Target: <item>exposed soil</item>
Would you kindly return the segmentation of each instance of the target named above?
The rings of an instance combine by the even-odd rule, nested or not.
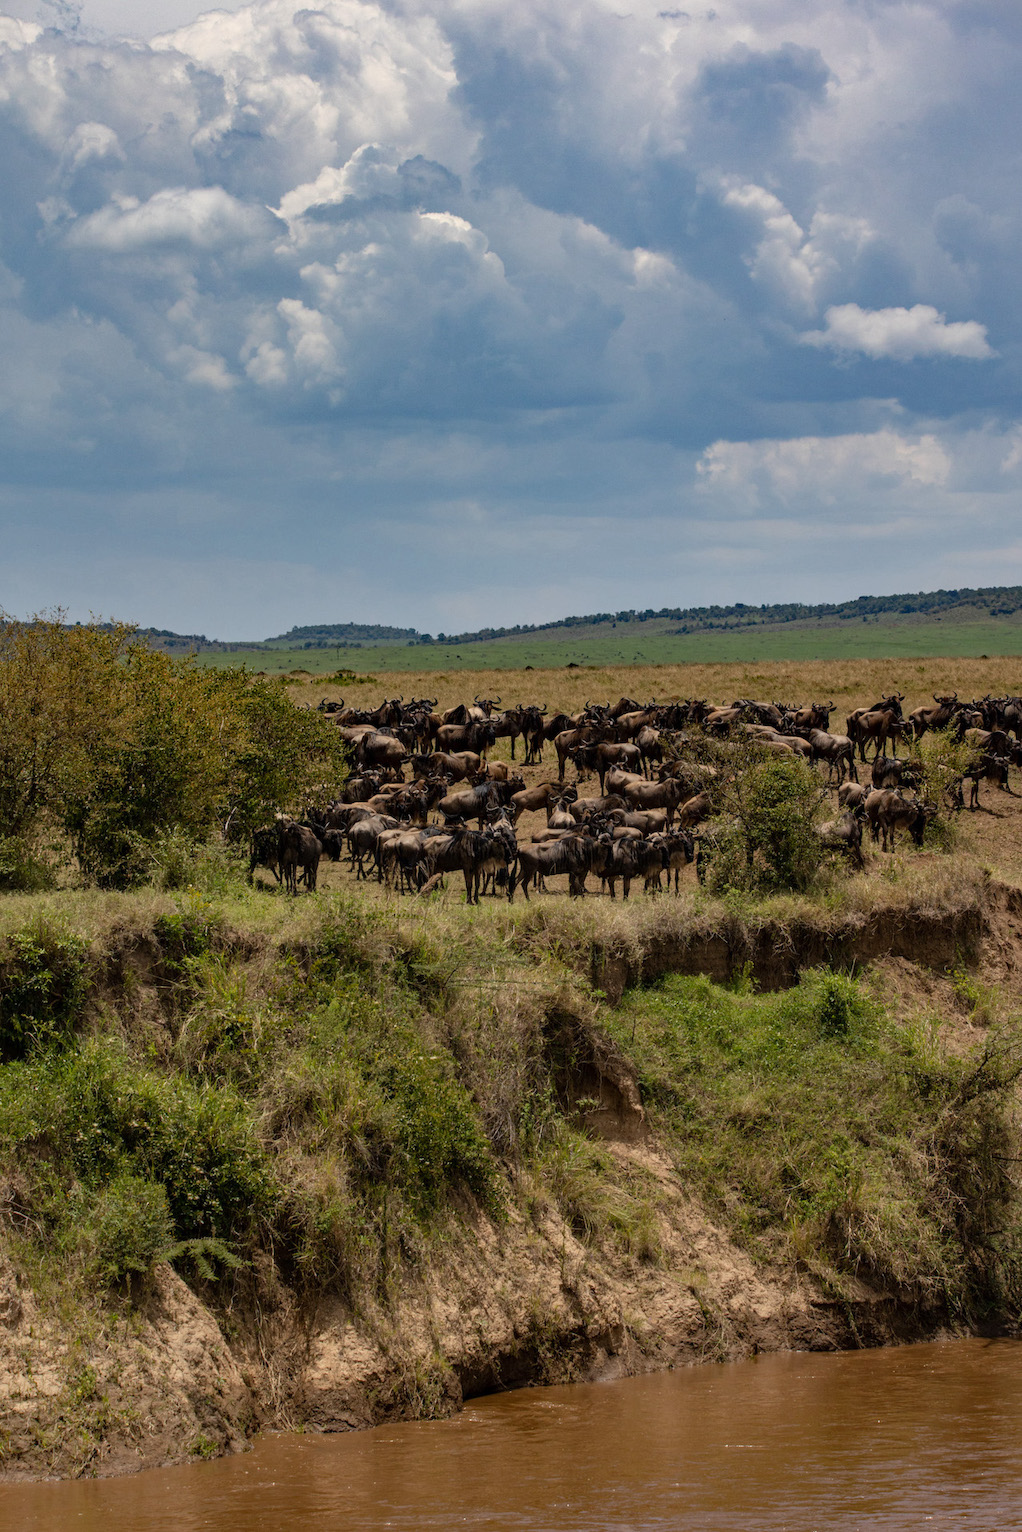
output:
[[[615,1141],[608,1146],[618,1162],[655,1178],[660,1188],[658,1218],[663,1257],[650,1265],[586,1245],[548,1206],[531,1218],[516,1210],[502,1227],[477,1218],[441,1245],[427,1272],[404,1281],[391,1309],[355,1316],[337,1299],[324,1298],[313,1311],[303,1311],[271,1271],[262,1272],[257,1290],[231,1314],[208,1309],[169,1267],[158,1268],[149,1294],[133,1314],[116,1324],[69,1387],[62,1333],[8,1269],[0,1273],[0,1402],[6,1479],[119,1474],[184,1458],[240,1450],[254,1429],[296,1426],[331,1432],[369,1426],[385,1420],[451,1413],[473,1395],[535,1383],[596,1380],[780,1349],[831,1350],[935,1335],[947,1325],[946,1315],[921,1310],[860,1283],[839,1303],[828,1297],[808,1276],[756,1267],[686,1195],[670,1165],[649,1143]]]

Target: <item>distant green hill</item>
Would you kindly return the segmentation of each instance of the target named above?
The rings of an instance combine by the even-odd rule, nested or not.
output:
[[[524,624],[433,636],[415,629],[351,623],[295,627],[285,634],[262,641],[269,648],[330,648],[352,644],[438,643],[456,647],[499,640],[533,638],[558,634],[579,636],[586,632],[642,625],[645,631],[680,636],[698,632],[716,632],[804,623],[919,619],[939,615],[972,622],[1022,613],[1022,587],[991,587],[859,597],[842,603],[780,603],[751,606],[745,604],[630,609],[564,617],[544,624]]]
[[[203,635],[179,635],[149,628],[141,634],[156,647],[208,657],[208,663],[241,662],[276,673],[299,668],[322,674],[339,668],[366,671],[514,668],[528,664],[540,669],[570,662],[593,665],[676,663],[722,660],[853,657],[1022,654],[1022,587],[990,587],[861,597],[842,603],[708,606],[615,611],[567,617],[550,623],[478,630],[455,635],[422,633],[413,628],[353,623],[307,625],[262,641],[211,641]]]

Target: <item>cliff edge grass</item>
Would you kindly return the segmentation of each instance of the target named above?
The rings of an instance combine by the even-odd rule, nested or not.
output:
[[[340,1430],[388,1419],[443,1415],[476,1393],[526,1383],[592,1378],[785,1347],[829,1348],[955,1331],[1013,1329],[1020,1300],[1015,1109],[1022,1045],[1011,1015],[1019,894],[945,862],[893,861],[882,883],[853,878],[814,899],[652,899],[620,908],[555,901],[530,907],[388,904],[345,892],[286,902],[220,876],[180,893],[9,895],[0,905],[0,1454],[5,1477],[102,1474],[237,1449],[261,1426]]]

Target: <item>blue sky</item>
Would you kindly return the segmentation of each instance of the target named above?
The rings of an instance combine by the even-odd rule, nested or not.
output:
[[[723,601],[824,600],[903,589],[1022,582],[1019,224],[1022,7],[971,0],[729,0],[688,9],[528,0],[327,1],[315,9],[272,0],[199,15],[194,0],[7,0],[0,21],[0,337],[1,606],[20,613],[56,606],[218,636],[263,636],[306,621],[382,621],[435,631],[554,618],[568,612]]]

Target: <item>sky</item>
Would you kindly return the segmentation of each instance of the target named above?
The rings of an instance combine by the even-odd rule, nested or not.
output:
[[[0,608],[21,615],[55,607],[221,638],[265,637],[304,623],[376,622],[449,632],[626,608],[844,599],[858,594],[1022,582],[1022,307],[1020,297],[1022,7],[1003,0],[721,0],[687,9],[594,0],[325,0],[314,8],[270,0],[204,13],[190,0],[0,0],[0,532]]]

